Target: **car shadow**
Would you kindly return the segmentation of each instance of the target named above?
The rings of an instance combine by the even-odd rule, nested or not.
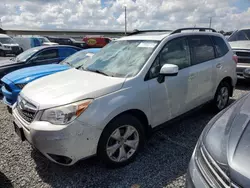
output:
[[[238,79],[237,82],[236,89],[247,91],[249,91],[250,89],[250,81],[248,80],[242,79]]]
[[[37,172],[43,181],[54,187],[59,187],[63,184],[63,187],[90,187],[130,187],[133,185],[139,185],[142,187],[161,187],[165,186],[170,182],[182,175],[186,173],[187,167],[197,140],[203,129],[210,119],[215,115],[207,105],[181,120],[179,120],[172,124],[170,124],[164,128],[159,130],[153,134],[147,143],[143,151],[141,151],[134,162],[124,167],[116,169],[111,169],[107,168],[96,159],[95,157],[87,160],[81,161],[72,166],[68,167],[58,165],[51,162],[36,150],[32,150],[32,156],[36,163],[36,168]]]
[[[0,187],[3,188],[12,188],[13,186],[11,182],[5,175],[5,174],[0,171]]]

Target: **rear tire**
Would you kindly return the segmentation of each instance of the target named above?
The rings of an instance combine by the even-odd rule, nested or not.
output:
[[[6,53],[2,50],[0,50],[0,57],[5,57],[6,55]]]
[[[126,165],[133,161],[138,153],[138,152],[143,146],[145,142],[145,135],[143,127],[140,121],[135,117],[131,115],[126,114],[119,116],[110,122],[105,128],[103,132],[99,141],[97,154],[101,161],[105,163],[109,167],[118,167]]]
[[[214,99],[213,98],[213,103],[214,109],[218,112],[224,109],[228,104],[230,92],[230,88],[231,90],[229,83],[225,82],[221,82],[217,89]]]

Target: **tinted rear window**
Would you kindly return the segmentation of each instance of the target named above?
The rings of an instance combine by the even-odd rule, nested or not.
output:
[[[220,37],[212,36],[213,41],[215,46],[216,52],[217,57],[221,57],[225,55],[229,50],[224,40]]]

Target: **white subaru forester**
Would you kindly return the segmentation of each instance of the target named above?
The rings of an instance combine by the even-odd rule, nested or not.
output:
[[[13,108],[14,124],[15,130],[22,140],[26,140],[52,161],[64,165],[71,165],[80,160],[95,155],[109,165],[118,166],[126,164],[132,161],[144,143],[148,131],[185,113],[205,103],[212,101],[215,109],[220,110],[226,107],[230,95],[231,97],[237,80],[236,73],[236,59],[228,43],[222,35],[217,33],[213,29],[203,28],[191,28],[191,32],[181,32],[190,30],[190,27],[173,31],[136,31],[128,36],[124,37],[112,42],[91,58],[79,69],[72,69],[44,77],[28,84],[21,92],[17,102]]]

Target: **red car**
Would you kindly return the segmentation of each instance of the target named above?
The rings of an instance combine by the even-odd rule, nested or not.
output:
[[[83,41],[89,46],[87,47],[94,48],[101,48],[105,46],[107,44],[112,41],[111,39],[107,37],[97,36],[87,36],[83,38]]]

